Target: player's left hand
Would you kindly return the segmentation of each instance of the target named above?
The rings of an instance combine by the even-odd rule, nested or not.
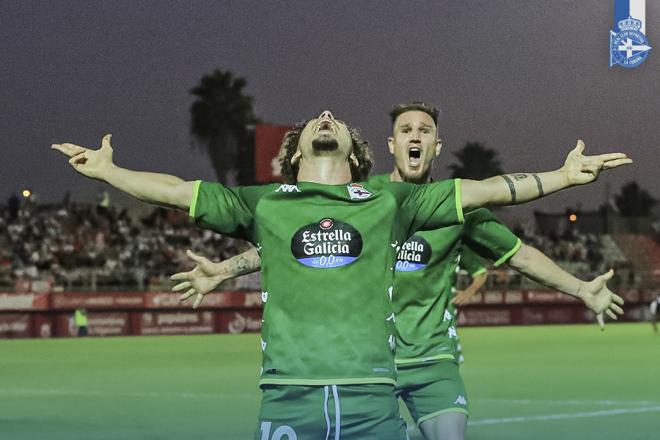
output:
[[[197,264],[191,271],[177,273],[171,276],[171,280],[178,281],[182,281],[173,287],[171,291],[178,292],[184,291],[180,297],[180,301],[184,301],[196,294],[196,297],[193,303],[193,308],[198,308],[206,294],[214,289],[227,278],[218,271],[215,263],[205,257],[194,254],[190,249],[185,252],[189,258]]]
[[[608,272],[595,278],[594,280],[587,282],[583,282],[580,288],[580,297],[588,308],[594,312],[601,330],[604,330],[604,314],[617,321],[617,315],[623,315],[623,310],[620,306],[624,305],[624,300],[619,296],[611,292],[606,285],[607,281],[612,278],[614,271],[610,269]]]
[[[612,153],[590,156],[586,156],[582,154],[585,148],[585,144],[582,140],[578,140],[576,146],[568,155],[564,165],[561,170],[566,174],[567,182],[571,185],[581,185],[589,183],[596,180],[601,171],[615,168],[627,164],[634,162],[624,153]]]
[[[462,305],[468,304],[476,292],[477,291],[472,291],[465,289],[467,290],[459,290],[456,294],[454,298],[451,300],[452,304],[461,306]]]

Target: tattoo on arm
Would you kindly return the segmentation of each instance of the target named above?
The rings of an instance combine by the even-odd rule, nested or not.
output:
[[[246,270],[248,266],[248,262],[246,257],[242,255],[241,255],[237,257],[236,266],[239,271],[241,271]]]
[[[543,197],[544,194],[543,187],[541,180],[538,176],[537,174],[532,174],[536,182],[539,194],[539,197]]]
[[[502,175],[501,177],[505,180],[508,185],[511,194],[512,200],[511,200],[514,204],[516,201],[516,197],[517,199],[515,187],[511,179],[506,175]]]
[[[523,173],[517,173],[519,174],[514,174],[513,176],[516,181],[519,181],[527,178],[528,176],[527,174]]]
[[[240,274],[245,274],[250,273],[260,268],[260,257],[258,253],[252,251],[248,251],[235,257],[234,258],[235,267]]]

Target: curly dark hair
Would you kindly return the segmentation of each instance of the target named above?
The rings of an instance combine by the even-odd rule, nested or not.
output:
[[[305,120],[297,123],[292,130],[288,131],[284,136],[279,155],[279,161],[281,168],[281,175],[284,183],[291,184],[295,184],[297,180],[299,165],[290,163],[292,158],[298,149],[299,140],[302,132],[309,120]],[[357,129],[351,127],[346,125],[352,140],[352,151],[359,163],[356,167],[352,161],[349,162],[351,172],[352,180],[356,182],[367,180],[374,162],[368,142],[362,138]]]
[[[396,120],[400,115],[409,111],[420,111],[425,113],[431,116],[437,126],[440,114],[440,110],[436,107],[425,103],[420,101],[413,101],[411,102],[398,104],[394,106],[390,112],[391,121],[392,121],[393,126]]]

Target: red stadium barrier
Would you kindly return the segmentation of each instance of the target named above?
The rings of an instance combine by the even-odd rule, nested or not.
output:
[[[179,295],[168,292],[107,292],[85,293],[78,292],[56,293],[0,293],[0,338],[53,337],[69,337],[78,334],[73,319],[74,309],[84,308],[88,310],[88,324],[90,336],[159,335],[259,332],[261,328],[261,293],[256,291],[228,291],[209,293],[198,310],[191,310],[190,303],[182,304],[179,300]],[[557,292],[542,290],[492,290],[475,295],[473,303],[459,309],[458,326],[483,326],[582,323],[595,321],[593,315],[579,301]],[[640,321],[648,318],[648,303],[655,298],[655,292],[645,289],[630,289],[619,293],[626,301],[624,321]]]
[[[140,335],[193,334],[207,334],[215,332],[215,313],[210,311],[189,311],[147,312],[136,313],[131,316],[133,327],[133,334]]]

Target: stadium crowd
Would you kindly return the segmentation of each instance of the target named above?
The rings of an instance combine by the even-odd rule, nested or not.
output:
[[[0,287],[7,290],[17,285],[17,280],[43,281],[57,289],[70,290],[168,290],[170,286],[169,275],[190,268],[191,264],[185,254],[187,248],[216,260],[228,258],[246,250],[250,245],[191,225],[186,214],[155,208],[146,216],[138,217],[111,205],[106,195],[100,197],[98,204],[82,204],[69,201],[67,196],[61,204],[41,205],[25,201],[21,204],[15,196],[0,212]],[[613,267],[617,273],[613,282],[617,286],[635,286],[638,280],[632,265],[620,256],[607,255],[604,236],[580,233],[575,229],[568,228],[561,232],[542,235],[520,229],[514,231],[526,243],[538,248],[578,277],[588,279]],[[492,269],[487,286],[491,288],[522,287],[533,287],[533,283],[515,272],[504,268]],[[259,274],[229,281],[225,288],[259,288]]]
[[[14,287],[16,280],[45,281],[50,285],[69,290],[170,289],[169,275],[191,267],[184,250],[191,249],[215,259],[230,257],[247,249],[248,244],[190,225],[187,214],[154,208],[149,215],[139,218],[129,215],[128,209],[119,209],[101,201],[98,205],[72,203],[66,200],[62,203],[53,205],[39,205],[27,202],[18,207],[10,201],[8,209],[3,209],[0,218],[0,287]],[[249,278],[240,282],[250,282]]]

